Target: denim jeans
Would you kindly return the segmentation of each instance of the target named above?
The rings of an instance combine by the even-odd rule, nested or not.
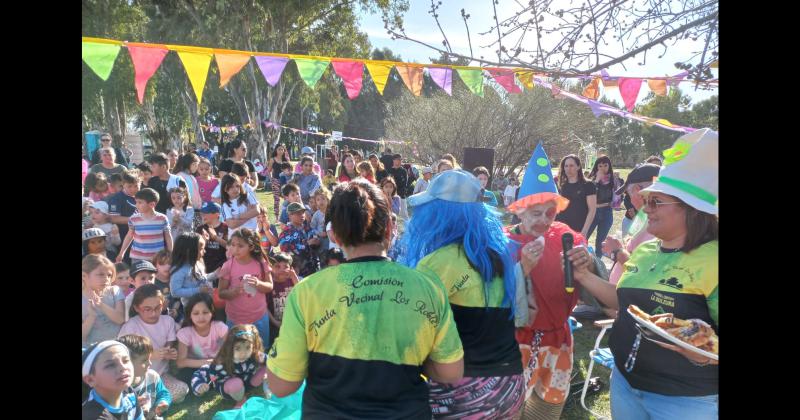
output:
[[[268,351],[269,347],[269,342],[270,338],[269,331],[270,323],[268,314],[265,314],[261,319],[253,323],[258,331],[263,344],[264,352]],[[225,324],[231,329],[234,325],[229,319]]]
[[[637,419],[670,420],[674,419],[687,420],[693,420],[718,419],[718,395],[712,395],[696,397],[669,396],[633,389],[615,366],[611,378],[611,414],[613,419]]]
[[[613,224],[613,209],[609,206],[596,209],[596,213],[593,221],[589,229],[586,237],[587,241],[597,227],[598,230],[595,242],[595,253],[598,257],[602,256],[602,243],[606,238]]]

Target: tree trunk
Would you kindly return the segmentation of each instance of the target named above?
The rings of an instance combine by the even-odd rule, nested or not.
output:
[[[121,130],[119,124],[119,118],[117,106],[117,101],[110,94],[107,89],[103,89],[101,96],[103,112],[104,129],[111,133],[113,139],[117,140],[121,138]]]

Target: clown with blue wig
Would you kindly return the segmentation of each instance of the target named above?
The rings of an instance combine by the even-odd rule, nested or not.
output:
[[[429,400],[434,418],[513,418],[522,406],[525,389],[520,351],[515,336],[515,318],[517,278],[509,240],[503,231],[502,223],[495,211],[483,203],[481,185],[475,176],[462,170],[444,171],[431,181],[426,191],[409,197],[407,203],[415,209],[399,242],[400,253],[398,262],[438,277],[447,294],[464,350],[464,378],[455,384],[446,384],[429,381]],[[525,311],[523,300],[520,310]]]

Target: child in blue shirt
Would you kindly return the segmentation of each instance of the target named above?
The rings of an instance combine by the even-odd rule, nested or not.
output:
[[[141,408],[146,419],[162,419],[172,401],[171,394],[164,384],[156,370],[150,369],[150,357],[153,351],[152,343],[148,337],[134,334],[130,334],[118,338],[118,341],[127,347],[129,351],[134,370],[132,388],[136,396],[137,402]]]
[[[287,207],[289,203],[298,203],[305,206],[307,212],[305,220],[311,221],[312,215],[311,208],[307,205],[303,205],[301,197],[300,189],[295,183],[288,183],[281,188],[281,192],[284,198],[284,202],[282,204],[282,208],[279,220],[280,224],[287,225],[289,222],[289,215],[287,211]]]

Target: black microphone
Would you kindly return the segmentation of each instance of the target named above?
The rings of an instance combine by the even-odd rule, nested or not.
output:
[[[564,270],[565,280],[565,288],[568,293],[573,293],[574,289],[573,282],[573,269],[572,265],[567,256],[567,252],[573,248],[574,240],[574,236],[570,233],[563,234],[561,239],[562,243],[563,255]]]

